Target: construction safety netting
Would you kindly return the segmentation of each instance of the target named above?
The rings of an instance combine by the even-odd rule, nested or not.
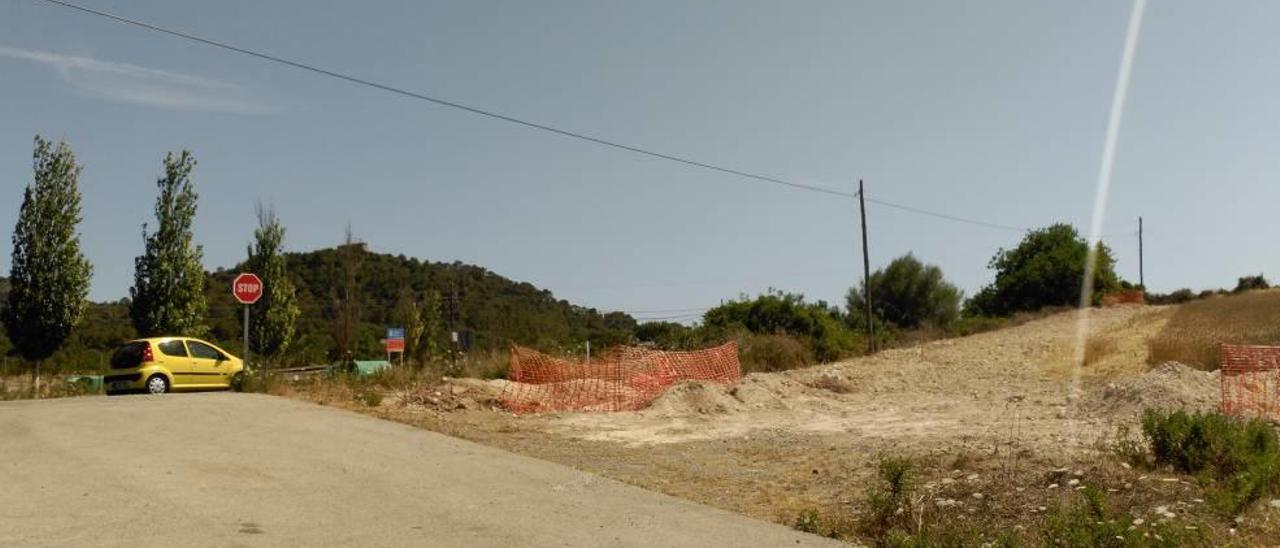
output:
[[[616,346],[587,362],[556,358],[529,348],[512,346],[510,359],[511,371],[510,382],[501,396],[502,405],[516,414],[563,411],[617,411],[636,410],[649,406],[666,388],[683,381],[706,381],[729,383],[739,380],[741,373],[736,342],[730,342],[717,347],[694,351],[670,352],[631,346]]]
[[[1222,409],[1225,414],[1246,417],[1258,417],[1280,421],[1280,346],[1256,346],[1221,344],[1221,385]]]

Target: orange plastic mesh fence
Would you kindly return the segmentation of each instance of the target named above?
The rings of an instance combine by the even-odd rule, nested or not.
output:
[[[1221,344],[1221,385],[1222,409],[1225,414],[1248,417],[1260,417],[1280,421],[1280,346],[1254,346]]]
[[[732,383],[741,377],[736,341],[716,347],[697,351],[676,352],[660,351],[630,346],[613,347],[588,363],[556,358],[531,349],[517,346],[511,348],[511,382],[504,391],[501,400],[504,406],[516,414],[562,411],[620,411],[641,409],[649,405],[667,388],[681,381],[693,380]]]

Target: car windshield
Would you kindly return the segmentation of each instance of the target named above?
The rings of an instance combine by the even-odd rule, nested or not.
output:
[[[141,364],[143,353],[146,343],[142,342],[133,342],[125,345],[120,348],[112,355],[110,363],[112,368],[128,368],[135,367]]]

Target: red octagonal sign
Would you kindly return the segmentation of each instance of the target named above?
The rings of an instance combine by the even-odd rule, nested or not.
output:
[[[233,294],[239,303],[248,305],[256,303],[261,297],[263,292],[263,284],[261,280],[257,275],[250,273],[241,273],[233,280]]]

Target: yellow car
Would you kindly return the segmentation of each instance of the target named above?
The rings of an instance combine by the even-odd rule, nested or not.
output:
[[[243,379],[244,367],[242,360],[206,341],[187,337],[156,337],[130,341],[118,349],[112,356],[110,362],[111,372],[104,377],[104,386],[108,395],[137,391],[160,395],[173,390],[238,389]]]

